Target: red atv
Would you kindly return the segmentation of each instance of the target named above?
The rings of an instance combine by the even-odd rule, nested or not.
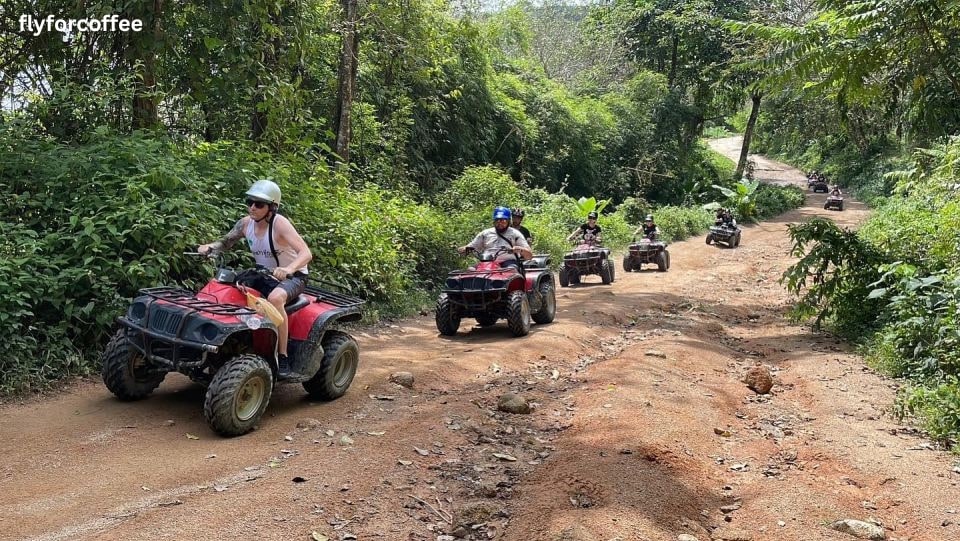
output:
[[[198,293],[172,287],[142,288],[124,316],[117,319],[121,327],[104,350],[102,376],[108,389],[122,400],[137,400],[148,396],[170,372],[179,372],[207,387],[204,404],[204,415],[209,426],[221,436],[237,436],[252,430],[266,410],[275,383],[300,383],[313,399],[332,400],[343,395],[353,380],[359,360],[359,346],[349,334],[332,328],[337,323],[360,320],[363,300],[309,285],[303,294],[287,303],[290,372],[279,374],[277,356],[277,329],[273,322],[248,306],[243,284],[260,274],[270,274],[264,269],[252,269],[239,272],[219,265],[215,277]],[[250,288],[249,293],[259,297],[258,293]]]
[[[583,276],[593,274],[599,274],[603,284],[611,284],[615,278],[615,264],[610,258],[611,250],[603,247],[596,239],[585,239],[574,250],[564,255],[563,265],[559,271],[559,282],[562,287],[566,287],[570,284],[579,284]]]
[[[548,270],[549,256],[536,254],[533,259],[523,262],[517,257],[517,266],[503,267],[497,257],[501,254],[509,252],[505,247],[494,251],[489,251],[478,255],[481,262],[467,270],[450,272],[436,305],[436,327],[442,335],[455,336],[463,317],[474,317],[481,327],[493,326],[500,318],[506,319],[510,331],[517,337],[529,334],[531,319],[540,324],[552,323],[556,314],[556,298],[552,273]]]

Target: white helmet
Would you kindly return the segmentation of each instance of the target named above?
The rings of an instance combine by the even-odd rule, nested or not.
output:
[[[275,204],[279,206],[281,199],[281,191],[279,187],[274,181],[263,179],[255,182],[246,193],[246,195]]]

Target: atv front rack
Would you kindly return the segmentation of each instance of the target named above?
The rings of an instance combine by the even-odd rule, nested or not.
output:
[[[500,287],[492,287],[493,280],[489,277],[494,274],[502,272],[502,269],[483,271],[451,271],[447,277],[457,277],[458,288],[445,287],[442,291],[447,294],[451,302],[469,311],[487,311],[489,307],[502,301],[508,289],[507,284],[512,280],[504,279],[504,285]]]
[[[230,316],[250,315],[257,313],[253,310],[244,306],[222,304],[197,298],[192,292],[183,289],[172,287],[155,287],[140,289],[140,294],[187,308],[219,315]]]

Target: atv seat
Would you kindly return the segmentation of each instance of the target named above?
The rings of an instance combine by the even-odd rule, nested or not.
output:
[[[284,307],[288,316],[299,310],[307,306],[311,302],[305,295],[300,295],[293,299],[288,299],[288,300]]]

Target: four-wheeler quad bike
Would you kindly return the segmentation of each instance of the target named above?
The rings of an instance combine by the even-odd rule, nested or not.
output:
[[[824,180],[818,180],[812,184],[812,189],[814,193],[822,192],[826,194],[829,190],[828,183]]]
[[[548,268],[549,255],[535,255],[533,259],[523,262],[517,257],[517,266],[502,266],[497,256],[510,252],[506,247],[477,254],[480,261],[475,267],[450,272],[436,304],[436,327],[442,335],[455,336],[463,318],[473,316],[481,327],[493,326],[501,318],[506,319],[508,327],[515,337],[529,334],[532,320],[540,324],[552,323],[556,314],[556,298],[553,277]]]
[[[603,284],[611,284],[615,278],[615,266],[610,257],[610,249],[602,247],[598,241],[585,239],[583,243],[579,244],[574,250],[564,255],[563,264],[559,271],[559,282],[562,287],[566,287],[571,284],[579,284],[583,275],[599,274]]]
[[[659,272],[664,272],[668,270],[670,266],[670,255],[665,243],[652,236],[643,238],[638,242],[634,239],[623,259],[623,269],[627,272],[634,270],[641,270],[643,264],[656,264]]]
[[[256,296],[257,292],[245,288],[244,283],[260,274],[270,275],[265,269],[251,269],[238,272],[222,266],[219,261],[216,275],[197,293],[173,287],[155,287],[140,290],[125,315],[117,319],[121,328],[108,344],[103,355],[102,377],[108,389],[123,401],[145,398],[158,386],[169,372],[179,372],[207,387],[204,403],[204,417],[213,431],[224,436],[241,435],[253,429],[265,411],[276,383],[300,383],[312,398],[328,401],[342,396],[353,380],[359,360],[359,346],[349,334],[334,328],[337,323],[360,320],[363,301],[347,295],[308,285],[304,293],[287,303],[289,337],[288,346],[290,372],[279,373],[277,354],[278,329],[271,320],[248,306],[247,291]]]
[[[740,243],[742,231],[739,226],[734,226],[730,224],[720,224],[711,226],[704,242],[709,245],[714,242],[718,243],[723,242],[729,247],[737,247]]]
[[[844,201],[843,197],[836,195],[829,195],[826,200],[823,207],[825,209],[835,209],[843,212],[844,206]]]

